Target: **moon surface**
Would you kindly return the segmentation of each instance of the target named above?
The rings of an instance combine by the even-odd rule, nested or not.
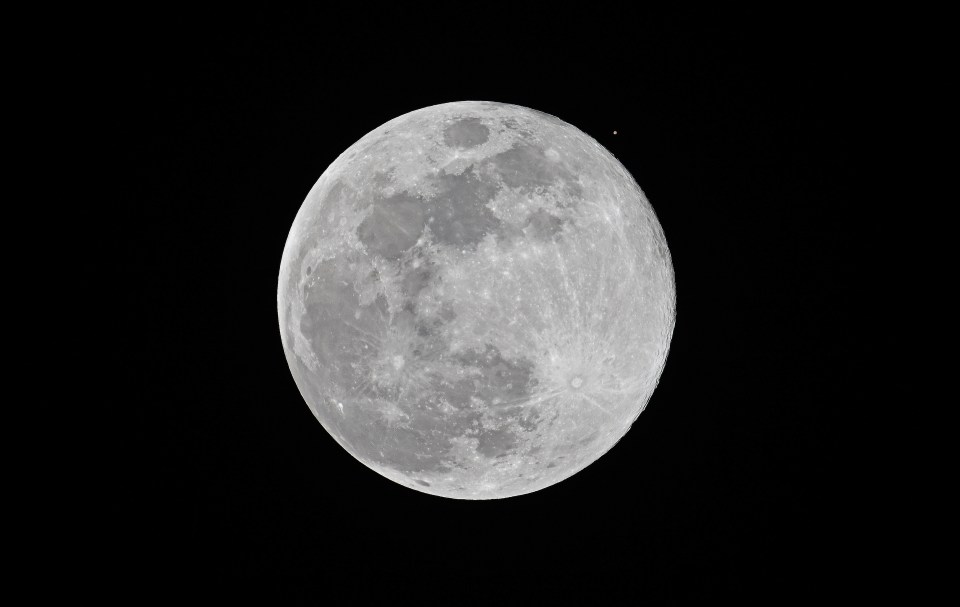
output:
[[[339,156],[315,183],[294,219],[282,256],[278,287],[279,326],[286,358],[300,392],[326,431],[357,460],[390,480],[425,493],[460,499],[495,499],[530,493],[564,480],[598,459],[622,438],[649,401],[662,373],[675,323],[675,281],[667,242],[652,207],[628,171],[594,139],[556,117],[524,107],[492,102],[457,102],[428,107],[397,117],[369,133]]]

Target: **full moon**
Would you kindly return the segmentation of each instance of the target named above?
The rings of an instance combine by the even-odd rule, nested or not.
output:
[[[626,433],[650,400],[664,367],[675,322],[675,284],[670,252],[654,210],[629,172],[596,140],[554,116],[516,105],[472,101],[435,105],[402,115],[373,130],[339,156],[313,186],[294,219],[282,254],[277,295],[280,332],[286,360],[301,394],[326,431],[361,463],[392,481],[428,494],[461,499],[493,499],[528,494],[570,477],[610,450]]]

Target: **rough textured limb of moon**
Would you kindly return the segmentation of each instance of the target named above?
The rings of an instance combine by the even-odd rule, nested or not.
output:
[[[315,184],[296,216],[282,256],[278,288],[279,324],[287,360],[301,393],[325,429],[360,462],[393,481],[427,493],[463,499],[501,498],[532,492],[569,477],[606,453],[626,432],[650,399],[664,366],[675,321],[675,285],[669,250],[653,209],[627,170],[595,140],[553,116],[518,106],[486,102],[458,102],[429,107],[400,116],[369,133],[335,160]]]

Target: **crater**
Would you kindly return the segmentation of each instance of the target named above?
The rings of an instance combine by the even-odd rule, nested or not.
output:
[[[462,149],[466,149],[478,146],[484,143],[488,140],[490,131],[488,127],[483,124],[479,118],[472,117],[462,119],[449,126],[444,129],[444,141],[447,146]]]
[[[669,252],[666,246],[663,242],[657,242],[657,252],[659,257],[662,262],[670,262],[670,257]]]

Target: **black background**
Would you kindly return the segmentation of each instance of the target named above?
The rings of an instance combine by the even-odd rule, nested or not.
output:
[[[127,480],[106,509],[118,580],[157,592],[244,595],[255,587],[316,602],[338,593],[360,605],[382,590],[401,600],[454,603],[487,593],[503,603],[523,589],[535,597],[548,590],[597,602],[604,591],[617,588],[636,598],[821,594],[843,579],[849,550],[838,417],[857,400],[847,383],[856,363],[847,334],[849,286],[856,269],[847,247],[854,204],[847,180],[851,73],[856,39],[835,15],[720,10],[661,14],[505,10],[481,7],[325,10],[309,14],[133,15],[108,52],[116,92],[108,110],[122,137],[129,198],[104,216],[129,251],[119,272],[134,278],[120,297],[125,326],[119,333],[130,390],[114,422],[123,451],[113,457]],[[369,131],[396,116],[425,106],[457,100],[493,100],[528,106],[558,116],[599,140],[628,168],[651,200],[668,239],[677,277],[678,321],[665,371],[648,408],[617,447],[576,476],[532,495],[491,502],[450,501],[403,488],[364,468],[326,434],[303,401],[286,366],[276,321],[276,280],[287,231],[308,190],[337,155]]]

